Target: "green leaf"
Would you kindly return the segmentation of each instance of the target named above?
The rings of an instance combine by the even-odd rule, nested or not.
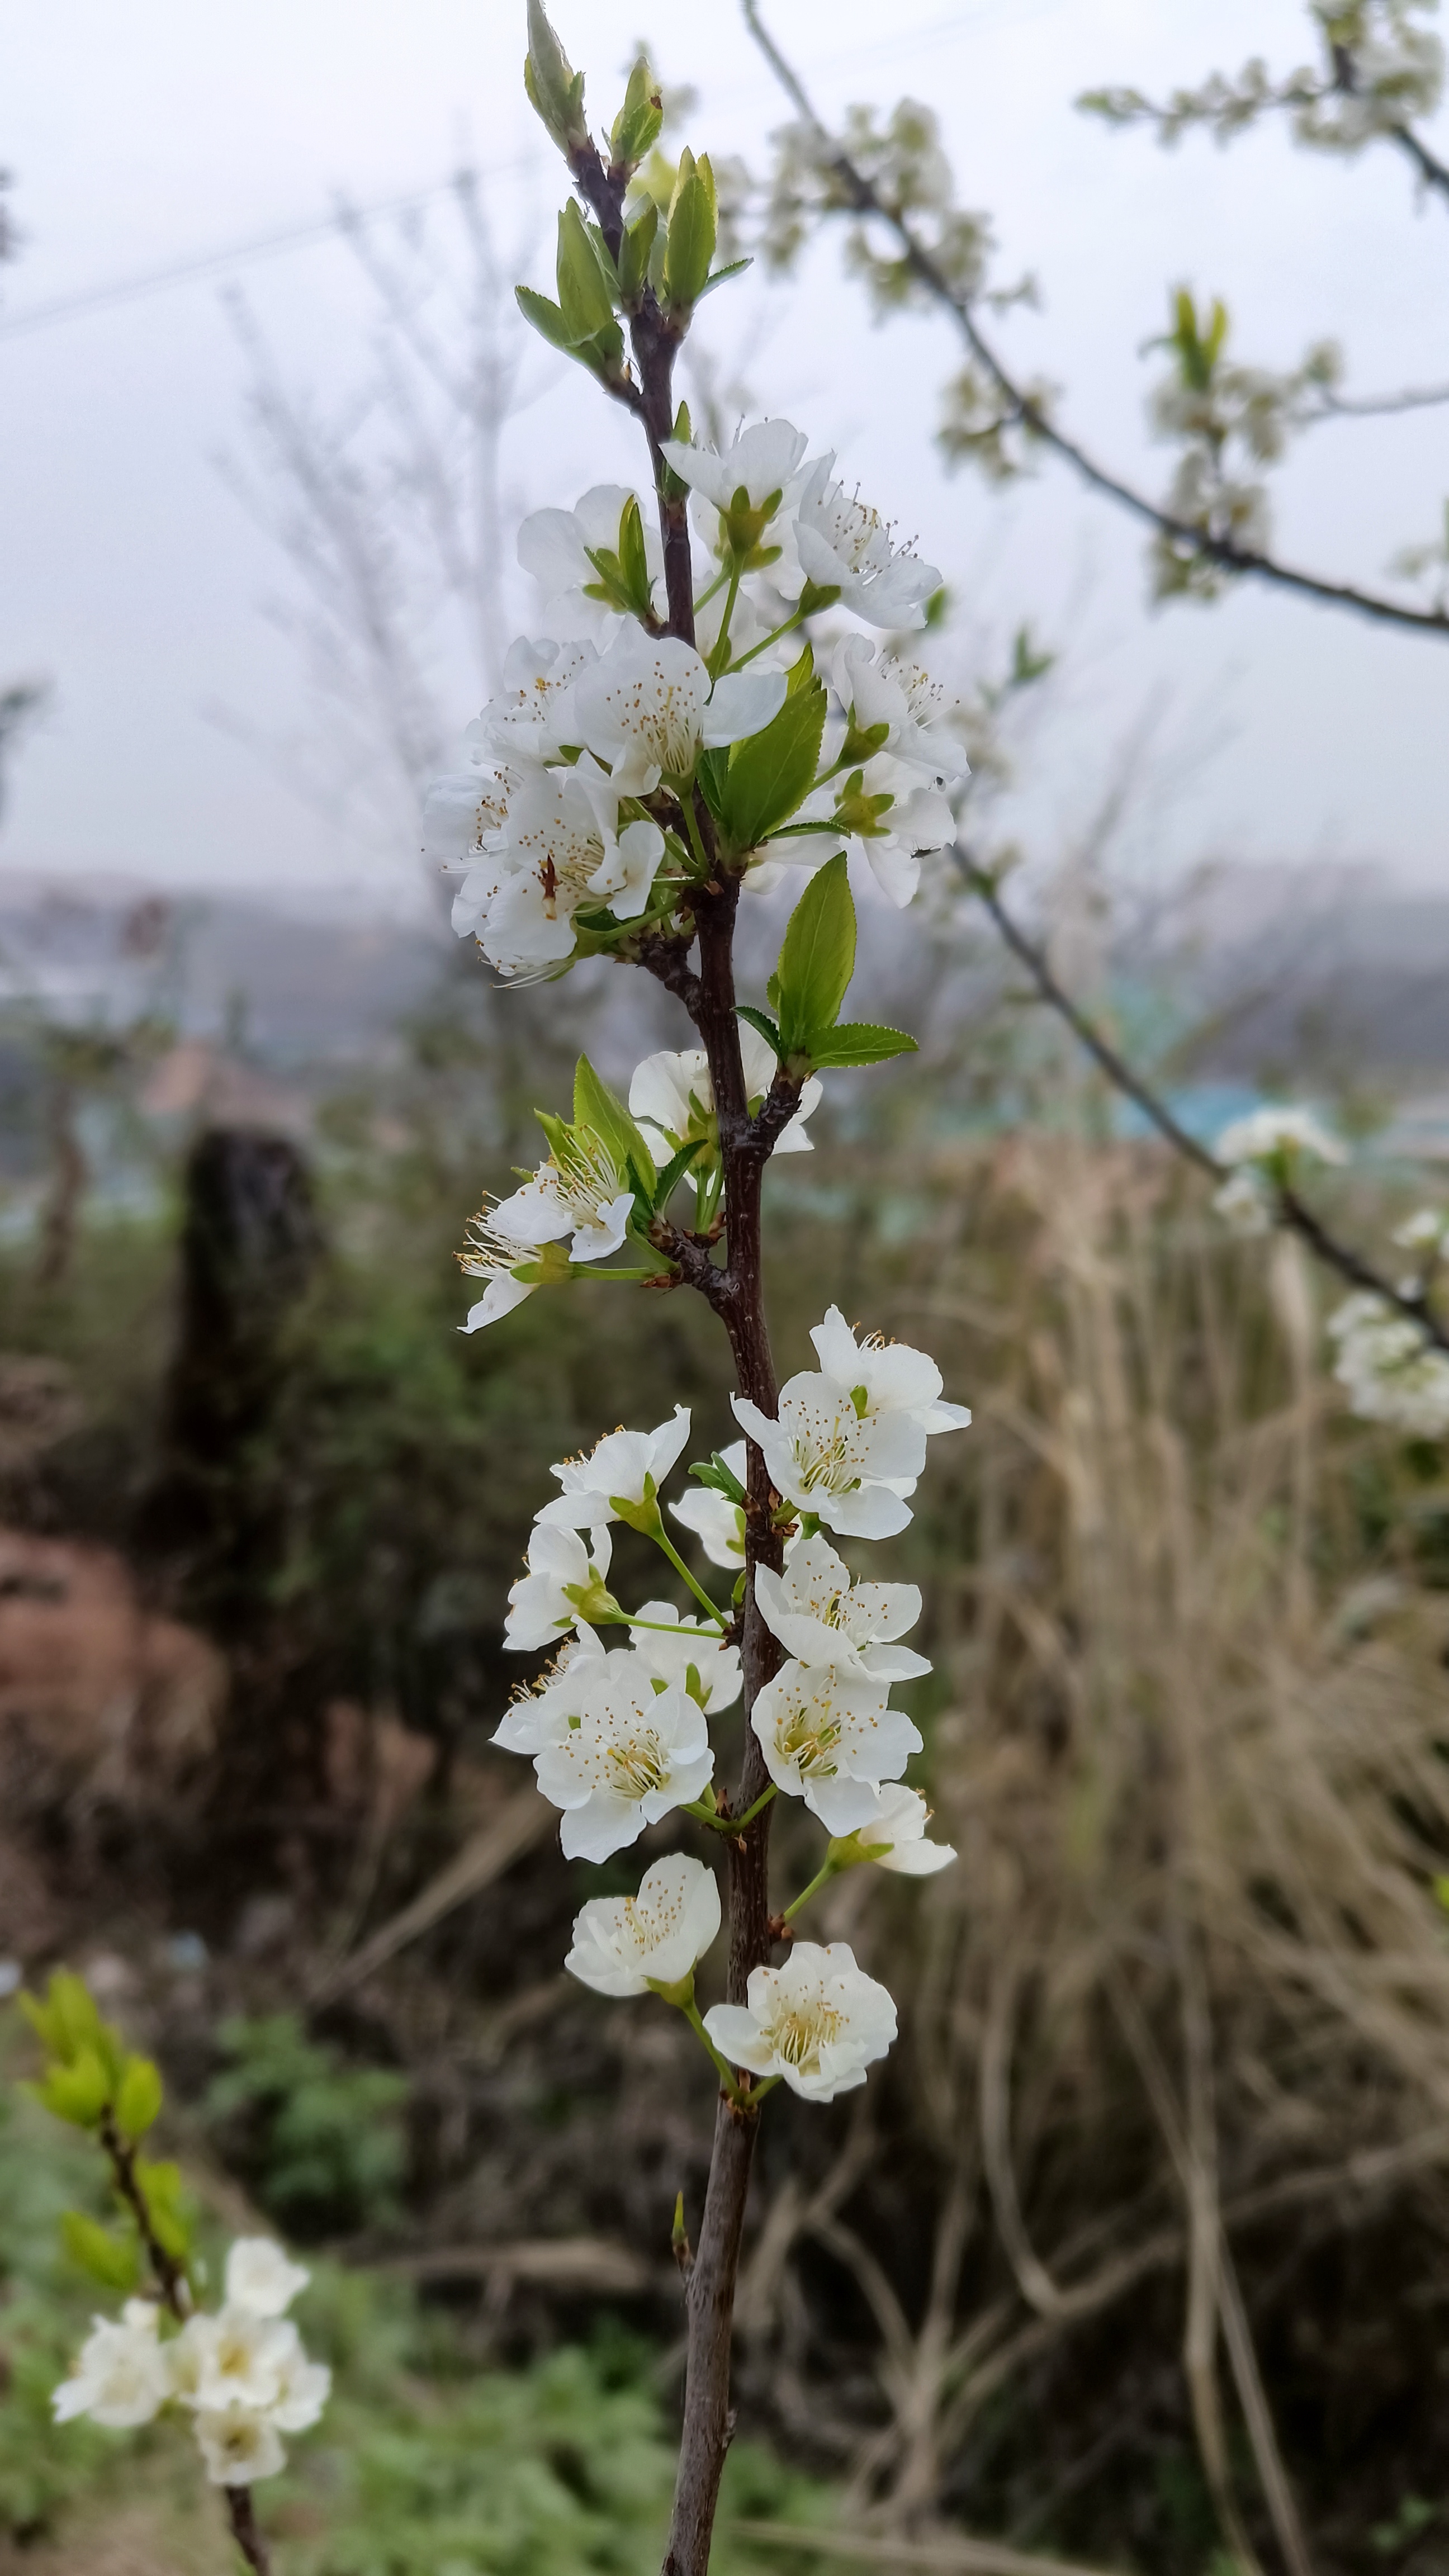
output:
[[[717,205],[712,171],[707,155],[696,158],[687,147],[681,153],[676,183],[669,210],[663,273],[664,301],[675,309],[692,306],[705,286],[714,252],[717,233]]]
[[[182,2177],[178,2166],[170,2160],[151,2162],[138,2158],[135,2167],[135,2178],[146,2203],[152,2232],[164,2251],[177,2260],[184,2260],[188,2252],[190,2233],[184,2209]]]
[[[126,2138],[136,2140],[142,2137],[154,2123],[160,2112],[164,2096],[161,2075],[153,2062],[143,2057],[136,2056],[129,2059],[116,2096],[115,2115],[118,2127]]]
[[[794,1052],[807,1055],[815,1066],[864,1066],[917,1050],[917,1041],[907,1034],[884,1026],[864,1023],[844,1023],[808,1033]]]
[[[36,2089],[38,2097],[55,2116],[78,2127],[93,2128],[98,2124],[112,2096],[112,2083],[103,2059],[95,2048],[84,2048],[67,2064],[52,2064]]]
[[[754,264],[752,256],[744,256],[709,274],[694,301],[700,301],[722,284],[742,273]]]
[[[66,2255],[77,2267],[110,2289],[125,2292],[135,2287],[140,2270],[138,2249],[134,2239],[119,2239],[93,2218],[75,2210],[64,2211],[59,2226]]]
[[[657,202],[649,198],[633,222],[625,226],[622,237],[618,265],[621,298],[627,306],[634,306],[641,296],[648,274],[650,256],[660,218]]]
[[[575,74],[549,22],[541,0],[528,0],[527,19],[529,41],[524,74],[525,94],[556,143],[566,154],[589,139],[583,117],[584,74]]]
[[[615,120],[610,133],[610,157],[616,168],[630,169],[646,156],[661,130],[663,119],[662,103],[647,56],[641,53],[630,75],[623,106]]]
[[[800,655],[787,671],[787,695],[793,697],[809,689],[814,679],[815,670],[813,648],[807,639]]]
[[[526,321],[552,345],[572,355],[577,344],[560,308],[540,293],[524,285],[515,288],[516,301]]]
[[[847,861],[843,851],[831,859],[812,879],[789,919],[777,969],[781,1044],[788,1059],[803,1050],[808,1036],[816,1040],[833,1027],[855,967],[856,917],[848,879]]]
[[[630,493],[621,516],[618,547],[622,586],[636,613],[649,610],[651,585],[640,506],[636,497]]]
[[[706,1138],[694,1137],[687,1140],[661,1169],[653,1186],[653,1208],[662,1213],[666,1208],[674,1190],[705,1146]]]
[[[556,269],[559,304],[574,347],[607,330],[614,320],[612,294],[600,264],[598,252],[576,202],[571,198],[558,217],[558,243]]]
[[[745,1508],[748,1500],[746,1489],[720,1453],[714,1452],[708,1462],[696,1462],[689,1465],[688,1474],[705,1488],[718,1491],[739,1508]]]
[[[655,1181],[653,1157],[644,1138],[625,1105],[596,1072],[585,1055],[580,1057],[576,1070],[574,1094],[574,1127],[591,1129],[606,1144],[620,1170],[648,1206],[652,1204]]]
[[[769,1044],[778,1058],[782,1058],[782,1052],[779,1028],[769,1015],[751,1006],[736,1005],[737,1016],[751,1025]]]
[[[739,854],[755,847],[788,820],[808,795],[815,780],[826,708],[826,691],[817,684],[788,695],[778,714],[761,731],[733,745],[722,777],[717,774],[719,818],[730,850]]]

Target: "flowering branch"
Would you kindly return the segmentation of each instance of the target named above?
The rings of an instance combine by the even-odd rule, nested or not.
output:
[[[1069,464],[1084,482],[1157,531],[1173,573],[1167,587],[1192,587],[1192,567],[1214,566],[1226,573],[1251,576],[1375,621],[1422,632],[1449,636],[1449,609],[1441,605],[1420,608],[1294,567],[1232,534],[1233,514],[1216,526],[1208,508],[1200,520],[1166,508],[1100,464],[1080,443],[1056,425],[1044,394],[1019,382],[984,332],[974,292],[953,282],[939,256],[822,121],[799,76],[764,25],[758,0],[741,0],[748,29],[807,130],[813,153],[840,191],[840,211],[879,219],[899,246],[901,268],[912,282],[952,317],[974,362],[983,370],[1000,402],[1000,416],[989,425],[992,438],[1013,427]],[[1436,186],[1438,165],[1406,128],[1394,134]]]

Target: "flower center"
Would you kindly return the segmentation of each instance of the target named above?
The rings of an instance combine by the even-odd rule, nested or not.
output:
[[[836,2039],[844,2025],[843,2014],[818,1999],[780,2007],[765,2031],[774,2053],[780,2061],[799,2067],[818,2062],[820,2047]]]
[[[777,1728],[777,1744],[782,1757],[794,1764],[802,1778],[834,1777],[837,1770],[834,1754],[840,1740],[840,1728],[809,1701],[797,1705]]]
[[[617,1794],[632,1800],[639,1800],[664,1788],[669,1775],[669,1755],[655,1732],[647,1732],[608,1748],[606,1760],[611,1786]]]

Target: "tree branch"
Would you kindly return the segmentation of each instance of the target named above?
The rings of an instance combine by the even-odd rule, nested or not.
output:
[[[1040,998],[1057,1013],[1116,1089],[1133,1102],[1163,1137],[1194,1166],[1221,1183],[1230,1176],[1228,1168],[1183,1127],[1153,1088],[1139,1075],[1061,985],[1041,947],[1024,932],[1003,903],[993,877],[956,844],[950,853],[966,884],[986,908],[1006,944],[1029,974]],[[1449,1354],[1449,1330],[1422,1292],[1402,1289],[1350,1246],[1339,1240],[1292,1188],[1276,1191],[1278,1221],[1299,1235],[1322,1262],[1355,1287],[1375,1295],[1417,1326],[1432,1346]]]
[[[761,22],[758,0],[741,0],[747,25],[783,89],[817,140],[823,158],[839,180],[854,214],[877,216],[893,233],[910,273],[955,320],[972,355],[989,374],[1015,420],[1034,438],[1070,465],[1086,483],[1154,529],[1228,571],[1266,581],[1377,622],[1449,637],[1449,611],[1409,607],[1378,594],[1316,576],[1252,549],[1240,547],[1170,513],[1099,464],[1080,444],[1056,427],[1043,407],[1017,382],[982,331],[970,299],[953,287],[930,250],[919,240],[901,212],[885,200],[821,120],[799,78]]]

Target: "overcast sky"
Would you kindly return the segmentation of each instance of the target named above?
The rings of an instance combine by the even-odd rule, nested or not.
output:
[[[245,369],[213,275],[22,330],[41,307],[326,215],[338,189],[364,204],[437,183],[466,156],[481,164],[503,236],[552,220],[561,170],[522,101],[522,0],[132,0],[12,0],[0,42],[0,163],[10,166],[25,254],[7,274],[0,346],[0,681],[35,672],[53,681],[54,707],[15,765],[0,854],[6,867],[125,872],[162,882],[356,887],[359,903],[405,899],[418,865],[403,836],[380,856],[303,806],[206,712],[220,703],[263,732],[297,720],[298,668],[262,609],[286,575],[216,467],[238,440]],[[1066,649],[1061,708],[1032,745],[1023,814],[1044,855],[1079,830],[1121,741],[1152,714],[1156,790],[1141,797],[1134,863],[1164,875],[1199,857],[1372,860],[1422,881],[1442,875],[1449,790],[1449,648],[1247,589],[1213,612],[1147,609],[1141,535],[1055,466],[1005,500],[942,468],[932,440],[938,386],[957,358],[943,322],[909,317],[875,332],[827,244],[784,289],[750,280],[711,301],[703,328],[770,409],[794,416],[948,574],[968,638],[1004,636],[1024,617]],[[1036,271],[1043,304],[1002,326],[1017,362],[1063,387],[1063,415],[1105,459],[1161,488],[1168,462],[1143,431],[1141,344],[1161,328],[1172,281],[1226,296],[1242,356],[1283,364],[1324,334],[1343,341],[1356,389],[1449,380],[1449,207],[1416,207],[1410,172],[1386,149],[1352,165],[1291,151],[1281,131],[1161,153],[1142,135],[1112,136],[1071,108],[1081,87],[1117,78],[1155,89],[1259,52],[1285,68],[1310,50],[1297,0],[845,0],[774,0],[774,21],[828,110],[911,91],[939,109],[966,202],[994,213],[1004,276]],[[1376,583],[1395,549],[1435,532],[1449,491],[1449,409],[1387,424],[1322,428],[1297,453],[1276,509],[1280,551],[1327,574]],[[781,103],[728,0],[674,0],[668,12],[613,0],[559,0],[558,25],[599,110],[610,114],[634,40],[651,35],[666,74],[698,85],[692,140],[760,162]],[[290,374],[324,401],[358,378],[365,356],[357,284],[346,251],[325,235],[234,271]],[[574,499],[583,482],[635,471],[625,423],[561,361],[509,441],[508,481],[531,506]]]

